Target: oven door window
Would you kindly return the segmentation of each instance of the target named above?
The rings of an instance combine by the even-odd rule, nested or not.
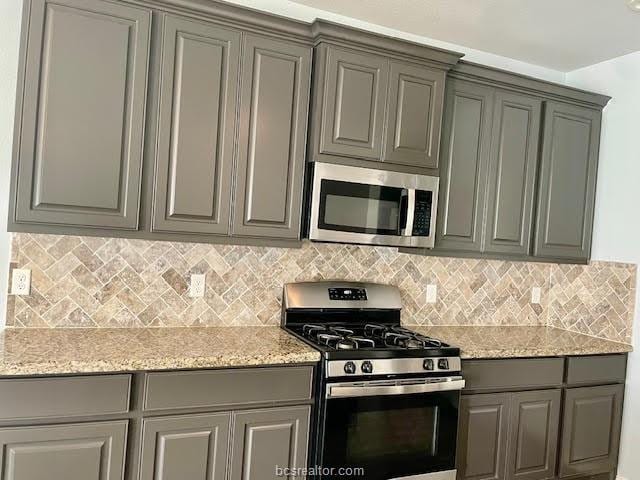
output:
[[[363,184],[331,180],[321,180],[318,228],[328,230],[379,235],[399,235],[402,227],[406,221],[406,190],[401,188]]]
[[[323,457],[322,462],[324,467],[348,467],[365,469],[363,478],[369,480],[385,480],[392,478],[422,474],[437,471],[451,470],[455,468],[456,436],[460,393],[456,391],[427,394],[329,399],[326,405]]]

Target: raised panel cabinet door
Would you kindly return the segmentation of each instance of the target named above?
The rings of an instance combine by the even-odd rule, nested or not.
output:
[[[546,109],[542,149],[538,201],[535,248],[534,252],[535,256],[579,260],[589,260],[591,246],[600,132],[601,118],[601,111],[553,102],[547,102]]]
[[[231,417],[230,412],[216,414],[186,415],[180,416],[145,419],[143,425],[143,437],[140,480],[225,480]]]
[[[567,389],[565,395],[563,428],[562,432],[560,466],[559,471],[560,477],[595,474],[613,471],[617,466],[622,414],[622,406],[624,391],[624,385],[611,385],[592,387]]]
[[[449,80],[446,87],[445,116],[440,161],[440,183],[439,204],[436,237],[436,249],[481,252],[483,247],[482,230],[483,232],[489,153],[490,149],[494,90],[486,86],[458,80]]]
[[[0,458],[2,467],[1,480],[122,480],[124,476],[124,463],[128,421],[117,421],[76,424],[4,428],[0,429]]]
[[[538,151],[541,115],[541,101],[535,98],[498,90],[495,95],[490,156],[485,241],[485,252],[526,255],[530,254],[533,218],[534,198],[538,159]]]
[[[235,413],[230,480],[278,480],[285,478],[292,480],[304,480],[304,476],[291,474],[287,469],[300,469],[307,465],[310,406],[299,406],[249,411]]]
[[[459,480],[503,480],[507,478],[505,473],[510,407],[510,394],[487,394],[463,396],[461,400],[458,439],[459,443],[457,456]]]
[[[229,234],[230,214],[232,170],[235,134],[241,34],[236,31],[201,22],[168,15],[164,19],[161,70],[160,101],[153,224],[154,231],[212,234]]]
[[[244,44],[242,66],[240,121],[236,187],[232,234],[239,236],[268,237],[296,239],[300,236],[306,141],[306,129],[309,105],[311,70],[311,47],[254,35],[246,35]]]
[[[395,62],[390,63],[389,95],[387,113],[387,126],[383,156],[383,161],[391,163],[415,166],[434,169],[438,168],[438,159],[444,98],[445,80],[445,71]]]
[[[380,161],[382,154],[382,141],[389,72],[389,63],[385,58],[361,52],[328,45],[326,55],[326,64],[323,107],[320,144],[320,153],[357,157]]]
[[[151,14],[149,10],[119,3],[96,0],[32,0],[26,8],[30,8],[25,58],[24,89],[21,96],[22,103],[19,146],[14,220],[19,223],[81,226],[133,230],[138,229],[142,161],[143,137]]]
[[[560,416],[561,396],[561,389],[515,393],[512,397],[507,474],[507,478],[511,480],[540,480],[553,479],[555,475]]]

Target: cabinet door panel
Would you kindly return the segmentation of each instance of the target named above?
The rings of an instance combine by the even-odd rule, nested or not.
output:
[[[233,449],[231,467],[231,480],[277,480],[283,477],[277,473],[277,467],[284,468],[292,467],[299,468],[306,466],[308,444],[310,407],[293,407],[277,408],[236,413],[233,440]],[[299,479],[303,477],[296,476],[291,478]]]
[[[485,394],[477,395],[463,396],[461,400],[458,455],[458,478],[466,480],[505,480],[505,467],[507,451],[507,440],[510,405],[510,394]]]
[[[391,62],[390,69],[390,77],[389,106],[387,110],[388,121],[383,160],[390,163],[402,164],[434,169],[438,167],[438,158],[444,96],[445,72],[427,68]]]
[[[601,115],[598,111],[548,101],[546,109],[542,153],[535,252],[536,256],[584,260],[589,259],[592,233]]]
[[[450,250],[481,251],[484,210],[485,206],[488,158],[490,146],[493,90],[484,86],[458,80],[448,81],[441,161],[441,179],[438,218],[438,229],[436,233],[436,248]]]
[[[537,169],[538,145],[541,114],[541,101],[531,97],[498,91],[495,98],[489,173],[487,223],[485,236],[486,240],[485,251],[499,253],[528,255],[530,251],[534,194]]]
[[[108,422],[30,427],[0,428],[0,454],[3,467],[1,480],[122,480],[124,476],[124,462],[127,428],[127,421]]]
[[[192,480],[224,480],[226,473],[231,413],[190,415],[149,419],[144,419],[142,456],[140,480],[172,480],[177,479]]]
[[[241,100],[240,129],[233,235],[257,236],[295,239],[299,237],[302,203],[303,171],[305,163],[306,129],[309,99],[311,64],[311,48],[253,35],[247,35],[244,49]]]
[[[560,416],[561,390],[551,390],[515,393],[512,398],[509,443],[508,478],[515,480],[542,480],[554,478],[555,472],[558,435]]]
[[[565,396],[560,473],[561,477],[583,474],[594,474],[613,471],[617,465],[624,390],[624,385],[612,385],[593,387],[568,389]]]
[[[388,62],[383,58],[360,52],[329,46],[327,52],[324,101],[320,153],[360,157],[380,161],[382,153],[382,139],[385,103],[388,84]]]
[[[231,185],[236,112],[240,41],[240,33],[215,26],[167,15],[164,23],[157,162],[153,225],[155,231],[227,234],[229,230]]]
[[[136,230],[138,225],[142,160],[142,151],[151,11],[122,4],[95,0],[33,0],[30,12],[21,128],[19,145],[15,220],[19,222],[114,228]]]

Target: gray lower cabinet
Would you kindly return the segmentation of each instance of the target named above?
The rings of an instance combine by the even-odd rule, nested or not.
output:
[[[303,479],[301,475],[286,475],[286,469],[290,467],[301,468],[307,466],[310,407],[305,405],[300,407],[286,407],[240,412],[234,413],[234,424],[231,469],[230,480],[277,480],[282,478]]]
[[[145,419],[143,423],[143,432],[141,466],[139,480],[222,480],[226,478],[226,470],[230,433],[231,413],[218,413],[212,414],[184,415],[180,416]]]
[[[305,160],[307,124],[311,75],[311,51],[309,47],[290,42],[254,35],[246,35],[243,48],[236,188],[232,232],[236,236],[252,236],[296,239],[300,238],[300,225],[302,213],[302,194]]]
[[[548,257],[573,260],[587,260],[590,255],[593,221],[601,118],[601,111],[554,102],[547,102],[544,124],[539,185],[537,222],[534,255],[541,257]]]
[[[163,34],[159,116],[152,231],[212,234],[228,234],[230,226],[231,192],[241,40],[241,32],[194,20],[167,15],[163,22]]]
[[[0,428],[0,452],[2,468],[1,480],[122,480],[124,476],[125,451],[128,421],[122,420],[103,422],[23,427]]]
[[[24,72],[19,94],[16,149],[14,153],[14,222],[20,223],[136,230],[138,225],[141,184],[142,156],[151,14],[150,10],[125,4],[98,0],[32,0],[27,3],[28,26],[23,47],[24,57]]]
[[[586,474],[606,473],[615,470],[617,466],[624,389],[623,385],[600,386],[568,389],[565,394],[564,407],[564,416],[559,473],[561,477],[565,477]]]

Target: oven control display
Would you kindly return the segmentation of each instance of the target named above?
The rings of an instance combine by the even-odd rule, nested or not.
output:
[[[366,301],[367,297],[366,290],[362,288],[329,288],[328,291],[330,300],[364,301]]]

